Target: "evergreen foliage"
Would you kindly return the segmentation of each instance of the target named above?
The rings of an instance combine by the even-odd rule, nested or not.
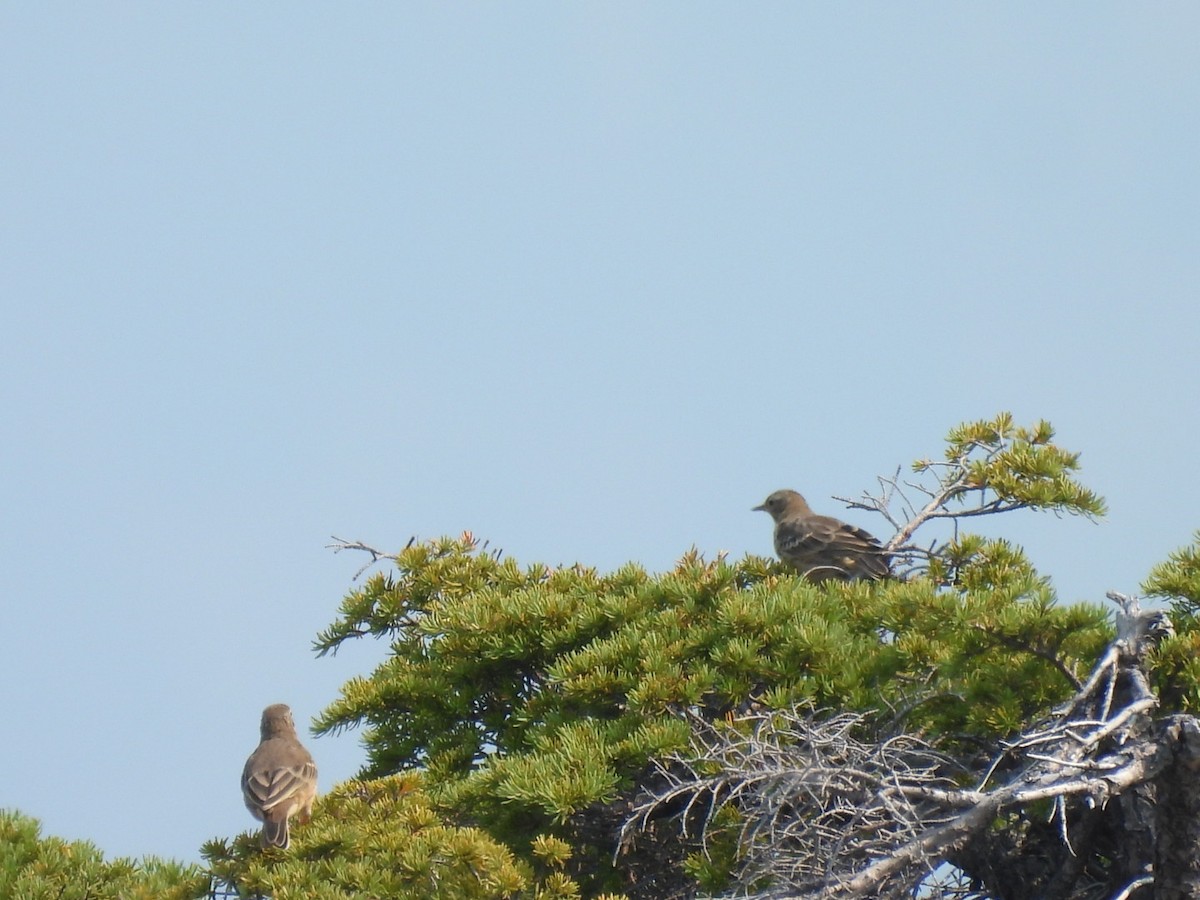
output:
[[[906,734],[948,765],[941,777],[968,779],[996,748],[1096,682],[1088,674],[1115,636],[1108,612],[1096,604],[1061,605],[1052,584],[1013,542],[969,533],[964,526],[975,517],[1028,509],[1098,518],[1104,501],[1076,479],[1080,456],[1057,445],[1047,422],[1019,428],[1006,414],[952,429],[942,458],[918,460],[909,479],[881,478],[882,493],[848,503],[878,513],[895,531],[888,544],[901,576],[883,581],[810,583],[780,563],[754,555],[735,560],[688,550],[670,571],[652,574],[633,562],[607,574],[582,565],[520,564],[466,534],[410,543],[394,555],[343,541],[382,565],[346,596],[335,620],[315,641],[321,656],[359,637],[385,641],[390,653],[374,672],[350,680],[315,723],[318,734],[359,728],[368,757],[360,776],[318,799],[311,824],[295,828],[289,851],[262,850],[253,832],[204,845],[212,875],[250,898],[508,898],[512,900],[685,898],[726,890],[746,860],[745,822],[734,805],[707,819],[691,808],[644,802],[684,771],[703,776],[709,763],[697,748],[726,734],[734,747],[778,716],[802,714],[818,735],[823,722],[850,721],[845,747],[867,747],[880,736]],[[104,863],[90,846],[38,840],[35,822],[9,816],[0,879],[73,872],[71,885],[121,883],[61,896],[195,896],[195,871],[154,864]],[[1195,709],[1200,699],[1200,628],[1200,535],[1153,570],[1145,591],[1171,599],[1178,633],[1150,650],[1163,709]],[[996,818],[994,847],[1022,853],[1037,840],[1058,840],[1040,808]],[[159,893],[137,893],[155,877]],[[955,859],[966,867],[975,848]]]
[[[1180,618],[1195,617],[1200,611],[1200,531],[1196,531],[1191,545],[1172,552],[1166,562],[1155,565],[1142,588],[1148,595],[1166,598],[1173,601],[1173,613]]]
[[[566,900],[577,895],[558,871],[570,848],[550,848],[540,881],[533,866],[517,862],[509,850],[476,828],[448,825],[431,804],[418,772],[405,773],[371,780],[346,782],[316,801],[312,823],[295,829],[289,851],[261,850],[255,834],[243,834],[231,842],[211,840],[202,850],[216,877],[224,883],[237,885],[245,894],[276,898],[329,898],[370,897],[403,900],[496,900],[518,896]]]
[[[942,737],[947,749],[962,749],[1005,736],[1071,694],[1112,635],[1107,614],[1097,605],[1060,606],[1049,579],[1036,572],[1020,549],[1006,541],[962,533],[917,549],[904,525],[1030,508],[1100,517],[1104,502],[1075,479],[1079,456],[1057,446],[1048,423],[1022,429],[1003,416],[958,427],[950,433],[944,462],[914,464],[926,502],[889,514],[886,497],[866,505],[890,515],[901,539],[891,547],[915,560],[908,580],[814,584],[757,555],[734,561],[687,552],[670,572],[651,574],[633,563],[606,575],[584,566],[523,565],[481,546],[470,534],[415,543],[386,558],[392,568],[374,573],[345,599],[337,619],[316,641],[319,653],[333,652],[347,640],[370,635],[390,642],[390,656],[371,676],[352,680],[316,723],[319,733],[361,727],[368,755],[364,779],[422,768],[431,799],[449,820],[474,823],[528,864],[548,839],[574,848],[564,867],[587,896],[606,889],[640,897],[694,891],[693,875],[715,890],[731,864],[698,852],[677,832],[654,843],[651,853],[617,853],[617,833],[653,759],[688,748],[694,721],[730,721],[751,710],[793,708],[865,711]]]
[[[42,836],[39,821],[14,811],[0,810],[0,896],[9,900],[153,900],[184,900],[206,896],[209,878],[196,867],[149,858],[139,862],[124,858],[105,860],[102,853],[91,843]]]
[[[1148,596],[1160,597],[1171,601],[1171,617],[1177,633],[1174,639],[1165,642],[1158,652],[1154,674],[1157,690],[1167,708],[1184,710],[1192,714],[1200,711],[1200,624],[1196,621],[1200,611],[1200,531],[1196,531],[1192,544],[1172,552],[1166,561],[1155,566],[1142,586]]]

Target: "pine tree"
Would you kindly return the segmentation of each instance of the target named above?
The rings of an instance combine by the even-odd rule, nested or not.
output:
[[[1187,812],[1174,829],[1152,810],[1162,778],[1180,780],[1191,720],[1197,696],[1194,614],[1200,598],[1200,550],[1182,551],[1153,573],[1147,591],[1178,598],[1169,618],[1122,600],[1120,633],[1100,604],[1065,605],[1017,545],[965,531],[971,519],[1028,509],[1100,518],[1104,501],[1076,479],[1078,456],[1057,445],[1047,422],[1023,429],[1004,415],[954,428],[941,459],[918,461],[910,478],[881,478],[881,493],[848,502],[890,522],[897,577],[886,581],[813,584],[772,560],[686,553],[668,573],[650,573],[633,563],[606,574],[584,566],[523,565],[467,535],[410,543],[394,555],[344,540],[335,547],[370,553],[369,576],[345,598],[337,618],[315,643],[321,655],[366,636],[388,642],[389,656],[371,675],[350,680],[316,724],[321,733],[360,728],[368,757],[360,778],[323,798],[287,854],[263,853],[248,835],[205,847],[214,872],[246,891],[278,897],[684,897],[725,892],[771,896],[910,896],[920,886],[933,897],[932,872],[959,879],[943,896],[1105,898],[1147,883],[1146,864],[1181,859]],[[1187,883],[1186,863],[1172,862],[1158,883]],[[1061,791],[1023,792],[1021,779],[1037,776]],[[1132,752],[1140,768],[1117,777],[1103,766],[1127,765]],[[887,776],[901,781],[900,793],[887,794]],[[808,815],[826,830],[803,831]]]

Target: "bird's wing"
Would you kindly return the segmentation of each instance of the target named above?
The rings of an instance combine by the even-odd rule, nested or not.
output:
[[[255,805],[265,813],[294,798],[305,800],[312,789],[316,779],[316,769],[310,762],[298,766],[255,771],[243,780],[243,790],[248,800],[252,799]]]
[[[776,537],[776,548],[781,558],[791,558],[811,567],[825,567],[842,570],[852,577],[881,578],[890,573],[890,564],[879,541],[863,529],[850,525],[832,517],[815,515],[786,520],[778,525]]]
[[[827,539],[818,529],[814,529],[813,517],[797,517],[783,520],[777,524],[774,537],[776,550],[780,557],[799,556],[806,557],[820,551],[827,543]]]
[[[842,526],[831,541],[831,552],[849,563],[852,573],[860,577],[876,579],[887,577],[891,573],[890,557],[885,553],[882,545],[874,536],[862,529],[845,523],[838,523]]]
[[[242,788],[248,805],[252,804],[265,813],[293,798],[298,799],[302,803],[310,799],[315,790],[317,775],[316,767],[308,753],[297,744],[292,743],[290,747],[267,746],[275,742],[265,742],[248,761],[242,777]]]

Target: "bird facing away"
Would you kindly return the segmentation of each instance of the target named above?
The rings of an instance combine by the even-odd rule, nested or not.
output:
[[[781,560],[793,566],[809,581],[816,583],[828,580],[875,580],[889,577],[892,563],[879,541],[866,531],[829,516],[815,514],[800,493],[786,489],[773,492],[754,510],[768,512],[775,522],[774,537],[775,550]]]
[[[309,821],[317,787],[317,770],[312,757],[299,741],[290,709],[286,704],[273,704],[264,710],[261,720],[261,742],[246,762],[241,780],[244,802],[253,816],[263,823],[261,842],[264,847],[272,845],[285,850],[290,845],[289,818],[299,812],[299,822],[305,823]]]

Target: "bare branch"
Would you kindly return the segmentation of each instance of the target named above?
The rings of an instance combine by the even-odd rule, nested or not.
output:
[[[390,560],[397,563],[399,559],[398,554],[389,554],[368,545],[360,541],[351,541],[330,535],[334,543],[326,545],[326,549],[331,549],[335,554],[345,550],[352,550],[364,552],[370,555],[370,560],[356,571],[352,578],[355,582],[372,566],[381,560]],[[405,544],[405,549],[411,547],[416,540],[415,535]]]
[[[1145,875],[1134,880],[1129,884],[1119,893],[1112,898],[1112,900],[1126,900],[1139,888],[1153,884],[1154,881],[1153,876]]]
[[[1110,800],[1146,784],[1164,768],[1171,752],[1150,728],[1150,715],[1158,703],[1131,655],[1113,646],[1100,660],[1074,697],[1040,723],[1004,746],[978,789],[961,789],[962,766],[917,735],[877,736],[875,722],[864,714],[819,715],[802,709],[751,717],[720,728],[697,722],[693,753],[675,756],[660,765],[662,787],[638,803],[622,831],[622,847],[630,843],[632,832],[682,810],[683,826],[700,835],[705,848],[718,825],[718,812],[731,808],[737,813],[741,866],[736,878],[739,896],[809,898],[897,898],[911,894],[935,870],[980,838],[1001,815],[1047,800],[1054,806],[1058,834],[1071,854],[1096,825],[1088,810],[1103,811]],[[988,787],[1003,761],[1007,781]],[[1074,830],[1067,817],[1079,814],[1084,824]]]

